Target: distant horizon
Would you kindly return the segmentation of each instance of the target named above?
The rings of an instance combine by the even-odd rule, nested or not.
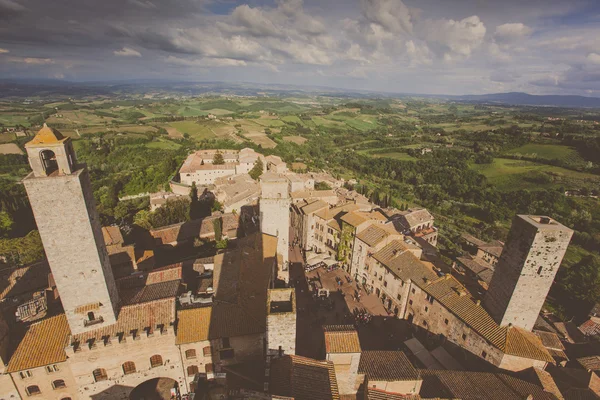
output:
[[[195,84],[214,84],[233,85],[278,86],[297,88],[300,90],[304,90],[308,93],[313,92],[317,89],[324,91],[330,90],[346,93],[380,94],[390,96],[396,95],[409,96],[425,96],[437,98],[446,97],[451,98],[517,94],[538,97],[560,97],[564,98],[573,97],[579,97],[591,99],[600,99],[600,95],[596,96],[582,94],[580,95],[547,93],[549,94],[537,94],[519,91],[479,93],[478,94],[470,93],[457,94],[437,93],[385,91],[331,86],[283,83],[276,82],[270,83],[264,83],[248,81],[236,81],[169,79],[149,79],[145,78],[139,79],[125,79],[117,80],[113,79],[101,80],[75,80],[43,78],[0,78],[0,83],[5,83],[9,82],[16,83],[47,84],[56,83],[90,85],[127,85],[162,84],[182,84],[186,83]]]

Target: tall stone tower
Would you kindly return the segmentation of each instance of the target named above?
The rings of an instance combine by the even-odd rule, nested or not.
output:
[[[570,241],[573,231],[554,220],[545,216],[517,215],[513,220],[508,239],[495,270],[491,283],[484,299],[484,306],[500,326],[513,325],[531,331],[539,314]]]
[[[278,279],[284,280],[287,284],[289,281],[289,250],[290,208],[291,202],[289,194],[289,183],[287,179],[284,175],[267,172],[261,176],[260,222],[261,232],[277,237],[277,250],[278,260],[281,261],[278,270]]]
[[[72,334],[77,334],[115,323],[119,300],[94,201],[88,172],[85,165],[77,163],[70,138],[64,137],[57,131],[45,125],[33,139],[25,145],[32,171],[23,181],[30,201],[48,260]]]

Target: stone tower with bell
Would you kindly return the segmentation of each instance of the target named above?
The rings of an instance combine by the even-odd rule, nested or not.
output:
[[[85,164],[78,165],[70,138],[45,125],[32,140],[25,145],[30,165],[33,171],[23,180],[48,260],[72,334],[77,334],[115,323],[119,304],[119,297],[103,238],[98,214],[96,210],[89,175]]]

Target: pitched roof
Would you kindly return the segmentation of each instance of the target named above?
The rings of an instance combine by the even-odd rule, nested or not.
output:
[[[102,227],[102,231],[104,240],[106,246],[116,245],[120,245],[124,243],[124,239],[118,226],[106,226]]]
[[[546,391],[555,395],[558,400],[563,400],[564,398],[557,385],[550,373],[541,369],[537,368],[531,368],[531,381],[542,387]]]
[[[554,360],[544,346],[539,338],[534,334],[515,327],[500,327],[484,308],[477,304],[462,285],[450,275],[426,283],[416,282],[423,290],[429,294],[481,336],[495,347],[507,354],[550,362]]]
[[[331,208],[323,209],[315,213],[315,215],[325,220],[328,220],[333,218],[344,212],[348,213],[349,212],[355,211],[361,208],[359,205],[352,203],[346,203],[346,204],[339,206]]]
[[[276,395],[293,397],[296,400],[339,400],[340,397],[333,363],[330,361],[319,361],[312,359],[294,355],[287,355],[280,358],[274,359],[271,364],[270,373],[270,392]]]
[[[377,221],[387,221],[386,217],[378,211],[364,212],[366,211],[352,211],[354,212],[349,212],[341,217],[341,220],[345,222],[354,227],[357,227],[365,222],[370,220]]]
[[[65,351],[70,333],[71,333],[68,325],[66,316],[61,314],[56,316],[45,319],[30,326],[21,342],[12,356],[8,364],[7,372],[14,372],[66,361],[67,357]]]
[[[27,147],[30,145],[42,145],[58,143],[66,141],[69,137],[64,137],[59,131],[53,128],[49,127],[44,123],[42,128],[38,132],[32,140],[24,145]]]
[[[366,387],[367,393],[366,400],[421,400],[421,397],[418,395],[411,395],[401,394],[389,392],[383,390],[370,387]]]
[[[419,370],[423,379],[420,395],[425,398],[431,398],[438,397],[446,399],[477,400],[521,400],[526,399],[528,395],[532,395],[534,400],[557,400],[554,395],[545,391],[542,387],[505,374],[481,372],[441,370]]]
[[[549,332],[537,331],[533,331],[541,340],[543,345],[547,348],[562,350],[565,350],[565,348],[557,334]]]
[[[480,247],[478,248],[496,257],[500,257],[501,254],[503,250],[503,246],[504,246],[501,242],[497,241],[495,241],[479,246]]]
[[[329,206],[327,203],[321,200],[316,200],[306,205],[301,208],[302,212],[306,215],[310,214],[319,210],[323,208],[325,208]]]
[[[384,224],[385,225],[377,224],[373,224],[368,227],[356,235],[357,238],[367,244],[367,245],[372,247],[377,245],[383,241],[391,236],[396,235],[402,235],[398,232],[391,226]]]
[[[461,237],[468,242],[471,243],[477,247],[481,246],[486,244],[486,242],[475,237],[469,234],[465,233],[461,234]]]
[[[425,279],[431,281],[437,278],[436,274],[409,251],[406,251],[407,247],[403,241],[399,240],[394,240],[373,255],[376,260],[387,267],[393,273],[405,282],[410,280],[416,283],[423,283]]]
[[[489,269],[493,269],[492,265],[480,258],[471,256],[471,255],[457,257],[457,261],[475,274],[477,275]]]
[[[600,335],[600,324],[596,322],[592,319],[588,319],[588,320],[581,324],[578,328],[585,336],[589,336]]]
[[[255,234],[241,240],[237,249],[215,256],[213,275],[213,285],[215,293],[212,305],[207,307],[179,310],[178,317],[177,344],[188,343],[223,337],[231,337],[264,332],[266,328],[266,317],[267,291],[271,276],[272,264],[275,258],[277,245],[277,238],[267,234]]]
[[[360,343],[357,330],[351,325],[328,325],[323,327],[324,329],[324,333],[326,349],[326,353],[360,353],[361,351]]]
[[[403,219],[406,221],[408,229],[423,223],[431,221],[434,219],[427,209],[416,209],[414,210],[409,210],[409,212],[403,215]]]
[[[363,351],[359,363],[358,372],[365,375],[369,380],[382,381],[395,381],[420,380],[419,372],[415,369],[403,352],[399,351]]]
[[[577,358],[577,362],[584,368],[587,370],[594,371],[600,371],[600,356],[595,355],[597,356],[592,356]]]
[[[138,334],[142,334],[144,330],[149,328],[154,330],[161,325],[167,327],[171,325],[175,322],[175,298],[171,297],[163,299],[152,301],[146,303],[126,305],[121,308],[116,323],[90,331],[74,335],[71,341],[82,346],[91,339],[98,341],[107,336],[113,337],[121,332],[126,336],[136,330]]]
[[[167,244],[182,241],[196,237],[214,237],[214,221],[219,217],[208,217],[201,219],[197,219],[150,230],[151,236],[160,241],[161,244]]]

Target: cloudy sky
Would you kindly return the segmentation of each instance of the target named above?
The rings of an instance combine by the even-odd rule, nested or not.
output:
[[[79,81],[102,80],[152,79],[304,84],[381,91],[440,94],[472,94],[513,91],[522,91],[538,94],[577,94],[600,97],[600,1],[595,0],[319,0],[88,0],[0,0],[0,78],[47,78]]]

